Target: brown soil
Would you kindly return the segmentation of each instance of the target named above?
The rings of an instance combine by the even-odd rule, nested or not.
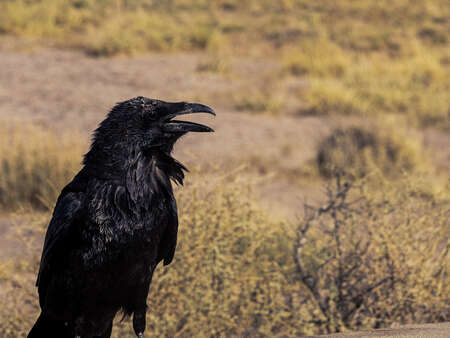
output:
[[[212,135],[188,135],[176,147],[175,156],[190,167],[197,166],[204,168],[210,166],[228,171],[244,163],[248,165],[241,172],[250,178],[258,178],[257,189],[263,205],[274,212],[281,212],[292,219],[296,217],[304,200],[319,202],[323,192],[321,188],[323,182],[316,177],[308,177],[308,168],[312,165],[318,143],[322,140],[338,125],[354,123],[354,120],[335,120],[328,117],[308,117],[295,115],[297,100],[291,95],[295,88],[305,85],[304,81],[288,79],[281,83],[278,78],[279,65],[274,61],[242,59],[234,61],[231,74],[206,73],[198,71],[198,66],[206,57],[198,54],[153,54],[131,58],[95,59],[78,52],[38,48],[19,52],[11,39],[4,39],[0,52],[0,120],[31,121],[63,133],[70,129],[81,130],[87,137],[116,102],[140,95],[171,101],[199,101],[214,107],[218,114],[215,120],[205,117],[195,116],[196,120],[210,124],[217,132]],[[265,85],[272,80],[278,85],[285,87],[287,105],[284,114],[276,116],[238,112],[234,109],[231,98],[251,91],[252,87]],[[444,172],[450,167],[450,136],[434,130],[425,132],[425,144]],[[0,222],[0,229],[7,227],[8,222]]]

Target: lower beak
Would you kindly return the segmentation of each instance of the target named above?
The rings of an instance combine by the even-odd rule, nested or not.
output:
[[[206,113],[216,116],[215,112],[209,107],[201,104],[193,103],[184,103],[180,108],[180,103],[175,106],[182,109],[169,114],[166,118],[163,127],[164,131],[172,133],[200,132],[213,132],[214,130],[207,126],[200,124],[186,121],[172,120],[172,118],[177,116],[182,115],[197,113]]]
[[[164,131],[172,133],[176,133],[197,132],[213,132],[215,131],[211,128],[207,126],[200,124],[191,122],[183,121],[172,120],[166,123],[165,123],[163,127]]]

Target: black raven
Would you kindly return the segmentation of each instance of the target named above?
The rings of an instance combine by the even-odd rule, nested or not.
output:
[[[84,157],[83,168],[62,191],[58,199],[46,234],[37,281],[41,314],[27,337],[111,337],[112,322],[119,309],[126,315],[133,316],[133,327],[137,337],[142,337],[145,327],[146,301],[153,272],[158,263],[163,260],[165,266],[172,261],[176,246],[178,225],[177,208],[170,180],[182,185],[186,168],[171,156],[174,143],[187,132],[213,132],[211,128],[197,123],[175,120],[180,115],[203,112],[215,115],[214,111],[205,105],[181,102],[171,103],[142,97],[138,97],[117,104],[95,131],[91,148]]]

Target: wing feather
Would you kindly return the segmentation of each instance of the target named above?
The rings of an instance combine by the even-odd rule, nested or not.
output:
[[[42,275],[46,273],[53,257],[58,256],[60,248],[64,248],[64,245],[74,227],[76,222],[81,219],[83,215],[85,195],[85,189],[87,184],[81,172],[74,179],[74,180],[65,187],[58,198],[53,214],[46,233],[37,281],[36,285],[41,287]]]
[[[164,259],[164,265],[167,265],[171,263],[173,259],[177,243],[178,221],[177,211],[177,207],[175,199],[172,194],[171,202],[171,206],[170,210],[169,221],[161,239],[159,251],[159,261]]]

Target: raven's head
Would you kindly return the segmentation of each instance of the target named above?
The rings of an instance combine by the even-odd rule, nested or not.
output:
[[[168,102],[142,97],[138,97],[116,104],[107,117],[99,126],[95,132],[91,150],[86,154],[84,164],[93,163],[95,167],[102,163],[110,167],[118,165],[131,155],[140,152],[154,153],[159,152],[169,155],[176,141],[182,136],[189,132],[214,132],[210,127],[197,123],[178,120],[177,116],[196,113],[206,113],[215,115],[214,111],[209,107],[201,104],[181,102]]]
[[[211,128],[203,125],[191,122],[176,120],[177,116],[196,113],[206,113],[216,115],[211,108],[201,104],[181,102],[166,102],[159,100],[151,99],[144,97],[138,97],[117,104],[110,112],[105,122],[113,122],[114,126],[120,129],[119,133],[134,145],[146,148],[159,148],[170,152],[173,145],[180,137],[188,132],[214,132]],[[113,128],[111,125],[107,128]]]

